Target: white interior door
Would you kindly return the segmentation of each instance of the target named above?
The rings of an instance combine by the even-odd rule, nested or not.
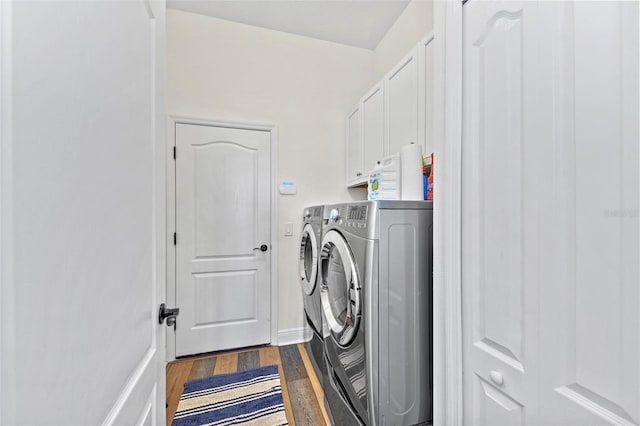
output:
[[[464,417],[467,425],[565,425],[638,424],[640,420],[640,324],[638,194],[638,3],[620,2],[502,2],[471,0],[463,5],[463,127],[462,246]]]
[[[270,343],[270,193],[270,131],[251,130],[178,123],[176,127],[176,301],[181,310],[176,329],[176,356]]]
[[[0,2],[1,79],[1,184],[0,189],[1,276],[1,424],[12,425],[153,425],[165,422],[164,345],[166,327],[158,324],[158,304],[164,300],[165,278],[165,152],[163,99],[164,35],[164,2],[126,1],[4,2]]]

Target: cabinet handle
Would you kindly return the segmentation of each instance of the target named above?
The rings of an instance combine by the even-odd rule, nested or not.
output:
[[[359,172],[355,175],[358,177],[362,176],[362,174],[363,173]]]

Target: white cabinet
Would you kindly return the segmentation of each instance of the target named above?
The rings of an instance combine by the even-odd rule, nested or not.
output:
[[[386,76],[364,95],[358,104],[347,117],[347,186],[356,186],[365,183],[376,162],[383,157],[400,151],[401,147],[412,142],[421,144],[423,155],[433,152],[433,36],[429,35],[419,42]]]
[[[383,156],[384,136],[384,85],[380,82],[370,90],[363,98],[361,102],[363,145],[363,164],[364,168],[367,173],[373,169],[377,161]]]
[[[386,117],[386,146],[384,151],[385,155],[392,154],[400,151],[401,147],[412,142],[418,144],[419,113],[418,115],[420,94],[418,88],[419,83],[418,49],[414,48],[384,79],[387,104]]]
[[[380,82],[369,91],[347,117],[347,186],[355,186],[363,184],[367,181],[369,173],[374,167],[376,162],[383,156],[384,134],[384,85]]]
[[[347,185],[350,186],[356,185],[365,175],[363,168],[363,150],[361,124],[361,110],[359,104],[347,117],[347,175]]]

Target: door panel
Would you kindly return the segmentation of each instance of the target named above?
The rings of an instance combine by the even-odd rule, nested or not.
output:
[[[195,232],[195,258],[202,259],[226,255],[243,256],[252,256],[257,236],[253,226],[238,226],[238,223],[254,224],[258,200],[255,193],[257,165],[257,150],[226,142],[213,142],[193,146],[194,204]],[[229,215],[229,210],[221,207],[230,205],[243,206]],[[238,170],[242,170],[242,178],[236,180]],[[235,229],[232,234],[228,229]]]
[[[480,377],[479,375],[474,375],[473,379],[473,402],[476,407],[476,418],[473,424],[485,424],[494,426],[519,426],[524,424],[524,408],[522,404],[510,396],[494,384],[487,378]]]
[[[270,250],[263,252],[255,248],[263,244],[270,245],[270,133],[265,131],[225,128],[187,124],[176,124],[176,225],[177,235],[176,258],[176,299],[181,312],[176,329],[176,356],[270,343]]]
[[[1,424],[39,425],[156,424],[164,422],[165,396],[164,373],[164,346],[166,326],[158,323],[158,305],[165,300],[165,153],[163,91],[165,3],[152,1],[80,1],[46,2],[4,2],[0,7],[2,122],[2,148],[1,233],[2,343]]]
[[[212,326],[219,324],[241,321],[254,320],[257,316],[256,302],[257,282],[256,271],[239,271],[235,272],[205,273],[193,273],[194,301],[194,327]],[[217,297],[221,294],[232,294],[235,292],[243,295],[242,303],[219,303],[218,300],[225,300]]]
[[[531,32],[525,33],[524,21],[535,15],[532,5],[512,2],[503,5],[472,2],[463,8],[465,28],[464,51],[465,71],[464,111],[466,123],[463,144],[463,188],[465,212],[476,212],[464,217],[463,256],[465,312],[471,312],[465,334],[465,367],[469,372],[466,382],[465,400],[473,400],[465,414],[471,425],[480,419],[487,424],[523,424],[524,409],[527,405],[531,379],[525,372],[530,368],[524,349],[535,345],[534,336],[527,332],[534,325],[525,313],[535,307],[536,296],[527,291],[526,259],[533,255],[534,248],[526,237],[534,228],[527,220],[525,193],[534,183],[527,175],[532,164],[524,162],[524,153],[534,149],[526,145],[523,117],[526,94],[534,89],[524,82],[525,55],[538,39]],[[503,384],[497,384],[490,379],[492,371],[503,376]]]
[[[488,295],[477,299],[475,306],[475,315],[478,319],[476,335],[474,339],[476,348],[494,355],[510,365],[522,371],[524,309],[523,232],[524,215],[522,193],[524,178],[522,127],[522,45],[523,41],[522,10],[494,15],[473,43],[472,67],[476,71],[471,77],[471,102],[474,113],[473,132],[478,132],[473,149],[478,153],[477,165],[474,176],[480,182],[492,182],[483,187],[482,195],[475,198],[480,212],[472,229],[480,233],[477,240],[480,256],[473,268],[479,294]],[[499,158],[502,166],[497,168],[492,162]],[[492,236],[482,243],[482,236]],[[494,247],[496,240],[503,243]]]
[[[552,369],[556,374],[548,378],[549,386],[555,392],[542,394],[544,404],[555,406],[561,412],[569,412],[565,423],[640,424],[640,338],[638,250],[638,85],[638,3],[576,2],[567,14],[574,36],[574,93],[575,141],[558,138],[558,165],[567,177],[560,187],[566,194],[576,194],[566,205],[566,213],[550,219],[555,226],[558,240],[567,240],[554,253],[567,263],[550,258],[548,262],[556,276],[550,283],[555,286],[566,285],[566,289],[553,297],[558,301],[542,308],[545,316],[568,319],[554,324],[546,346],[560,339],[564,350],[553,357],[543,353],[543,361],[565,367]]]

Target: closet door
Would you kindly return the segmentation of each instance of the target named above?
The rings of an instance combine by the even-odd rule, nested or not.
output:
[[[463,80],[462,257],[464,408],[465,425],[535,425],[638,424],[640,420],[640,324],[638,198],[638,3],[612,2],[502,2],[470,0],[463,7]]]

